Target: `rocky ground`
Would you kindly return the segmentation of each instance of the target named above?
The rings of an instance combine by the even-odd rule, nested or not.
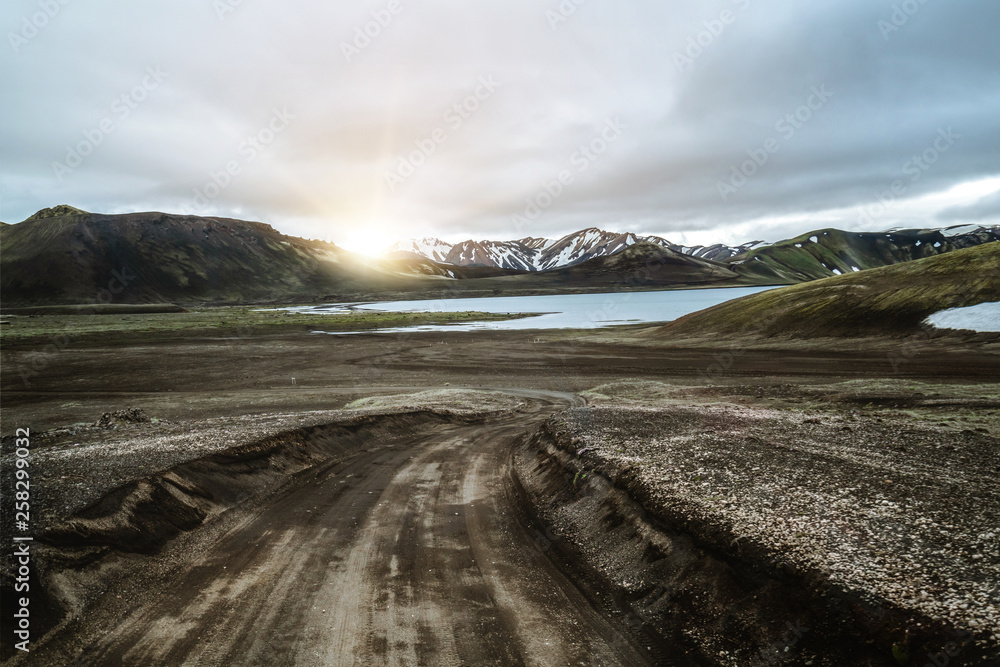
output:
[[[523,404],[516,397],[476,391],[444,389],[357,399],[343,409],[261,413],[200,419],[168,420],[150,417],[141,409],[131,408],[102,414],[97,421],[35,432],[31,457],[34,513],[33,525],[42,532],[117,488],[182,463],[231,449],[252,445],[289,431],[349,420],[367,415],[385,415],[432,410],[461,417],[494,417],[515,412]],[[13,469],[12,438],[5,437],[0,464],[5,470]],[[4,531],[10,531],[11,514],[4,513]],[[4,492],[8,489],[4,478]]]
[[[719,391],[642,382],[605,386],[586,393],[593,406],[574,410],[551,427],[564,435],[582,467],[616,480],[668,526],[687,526],[708,544],[749,553],[782,569],[821,578],[830,588],[858,592],[875,611],[898,608],[972,634],[979,648],[1000,658],[1000,487],[1000,438],[990,433],[1000,421],[1000,401],[983,397],[957,398],[991,425],[960,429],[940,420],[942,408],[846,409],[836,404],[790,408],[762,398],[752,404],[727,402],[705,395]],[[786,388],[772,396],[809,398],[808,387],[792,393]],[[897,641],[903,650],[907,634],[904,627]],[[995,385],[982,388],[983,394],[996,394]],[[917,420],[905,412],[924,412]]]
[[[899,651],[895,664],[925,664],[906,639],[920,636],[919,622],[932,625],[936,637],[965,630],[974,634],[979,657],[997,646],[1000,501],[997,490],[1000,405],[996,343],[961,339],[882,340],[832,345],[772,341],[763,345],[675,347],[629,336],[628,331],[579,334],[558,333],[370,335],[336,339],[276,330],[258,335],[151,333],[76,339],[51,354],[37,341],[3,342],[3,464],[6,486],[14,427],[32,428],[32,478],[38,531],[54,527],[123,485],[199,458],[359,415],[445,408],[458,418],[484,412],[507,417],[541,390],[577,394],[588,402],[549,423],[580,475],[600,475],[647,507],[659,531],[665,526],[771,569],[819,582],[815,595],[852,595],[876,618],[881,608],[893,623],[894,636],[878,638]],[[624,581],[641,580],[642,553],[606,566]],[[458,475],[480,480],[481,469],[461,470],[462,438],[453,441],[446,459]],[[612,617],[621,610],[596,583],[592,605]],[[732,646],[696,659],[709,664],[736,664]],[[548,514],[555,535],[572,517]],[[580,567],[595,544],[579,538]],[[603,541],[601,553],[617,553],[620,543]],[[462,427],[463,438],[478,443],[471,427]]]

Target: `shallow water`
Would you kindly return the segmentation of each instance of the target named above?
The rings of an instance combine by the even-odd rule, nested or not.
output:
[[[294,308],[300,312],[327,312],[334,314],[352,310],[367,310],[397,312],[462,312],[473,311],[495,313],[542,313],[537,316],[505,321],[433,325],[381,329],[380,331],[459,331],[554,329],[565,328],[586,329],[638,323],[652,323],[672,321],[684,315],[734,299],[767,290],[772,287],[742,287],[640,292],[448,299],[341,304]],[[360,333],[356,332],[328,332],[333,333]]]
[[[1000,332],[1000,302],[987,302],[973,306],[944,310],[936,313],[927,318],[927,322],[936,328],[949,329],[962,329],[983,332]]]

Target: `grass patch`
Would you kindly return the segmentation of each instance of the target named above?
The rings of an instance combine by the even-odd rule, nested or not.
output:
[[[0,328],[0,341],[5,344],[30,342],[64,336],[74,339],[86,336],[113,334],[127,336],[131,334],[178,334],[197,333],[222,336],[248,336],[297,330],[346,331],[360,331],[434,324],[454,324],[477,321],[502,321],[534,316],[530,314],[487,313],[472,311],[448,313],[355,311],[335,314],[302,313],[277,310],[260,310],[254,307],[213,307],[177,313],[122,313],[102,315],[94,314],[60,314],[24,316],[4,316]]]

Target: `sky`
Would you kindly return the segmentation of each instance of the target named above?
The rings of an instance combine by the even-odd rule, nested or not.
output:
[[[124,3],[96,0],[6,0],[0,14],[4,43],[0,45],[0,220],[17,223],[41,208],[63,203],[96,212],[159,211],[260,220],[288,234],[329,240],[354,250],[376,252],[403,238],[433,236],[449,241],[559,236],[586,227],[660,235],[678,243],[774,241],[823,227],[866,230],[1000,223],[1000,4],[993,0],[846,0],[808,3],[785,0],[380,0],[343,3],[249,0],[178,0],[168,3]]]

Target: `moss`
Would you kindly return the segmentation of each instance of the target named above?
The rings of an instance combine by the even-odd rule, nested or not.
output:
[[[112,333],[182,333],[209,332],[215,335],[246,335],[286,329],[333,331],[353,331],[433,324],[445,324],[475,321],[499,321],[528,317],[533,314],[507,314],[475,312],[435,313],[356,311],[339,314],[325,314],[292,312],[280,310],[262,310],[244,307],[218,307],[180,313],[122,313],[114,315],[64,314],[6,317],[1,339],[4,343],[23,342],[60,335],[74,337]]]
[[[915,332],[926,317],[940,310],[973,305],[1000,298],[1000,243],[995,242],[924,259],[790,286],[746,297],[689,315],[660,329],[672,335],[747,334],[810,336],[898,334]]]

